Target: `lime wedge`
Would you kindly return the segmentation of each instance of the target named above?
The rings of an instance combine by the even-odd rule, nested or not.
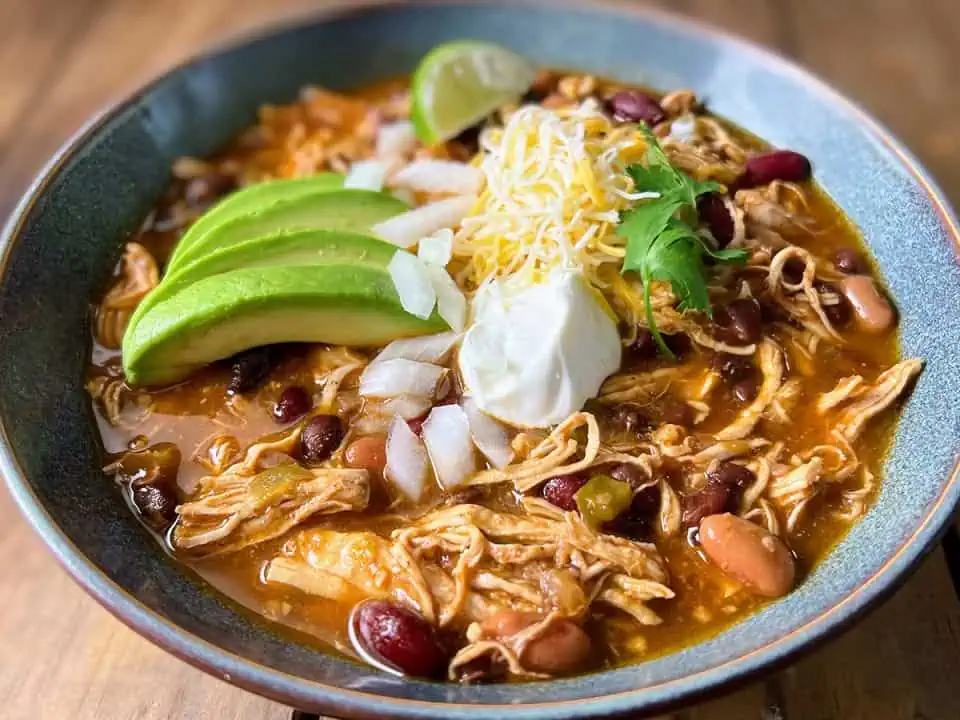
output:
[[[435,144],[452,138],[465,129],[478,122],[502,105],[520,98],[529,88],[535,77],[535,70],[524,58],[509,50],[491,43],[465,40],[444,44],[435,48],[422,59],[414,74],[412,86],[412,118],[418,137],[427,144]]]

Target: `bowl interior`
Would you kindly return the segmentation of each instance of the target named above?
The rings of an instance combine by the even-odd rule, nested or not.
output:
[[[948,213],[897,146],[857,111],[804,73],[749,46],[659,16],[542,5],[472,3],[441,6],[384,7],[296,27],[215,53],[172,72],[96,122],[48,169],[10,228],[0,288],[0,418],[7,438],[0,465],[22,507],[73,574],[125,620],[180,655],[254,689],[304,707],[325,708],[342,715],[474,717],[490,704],[511,704],[515,717],[569,717],[660,706],[764,666],[820,636],[885,591],[934,539],[957,497],[953,471],[960,420],[960,380],[950,353],[960,344],[960,279]],[[101,472],[102,455],[82,378],[90,346],[88,302],[101,292],[124,242],[168,182],[171,162],[180,155],[207,155],[253,119],[260,103],[289,101],[305,83],[344,89],[410,69],[424,52],[440,41],[466,36],[496,40],[550,66],[566,67],[666,88],[692,87],[720,113],[771,141],[811,156],[820,181],[862,228],[901,311],[904,353],[924,358],[928,364],[905,410],[885,471],[881,497],[869,514],[796,592],[708,642],[634,667],[545,684],[463,687],[400,680],[281,638],[264,623],[238,610],[173,563],[130,515],[113,483]]]

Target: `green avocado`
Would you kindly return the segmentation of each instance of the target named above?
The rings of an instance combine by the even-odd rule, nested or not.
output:
[[[294,198],[302,195],[342,188],[344,177],[338,173],[324,172],[316,175],[300,178],[275,180],[258,183],[242,188],[228,195],[206,211],[188,230],[179,241],[168,264],[172,265],[185,250],[217,226],[242,215],[253,212],[276,201]]]
[[[378,346],[398,338],[435,333],[448,328],[436,312],[426,321],[405,312],[387,270],[358,264],[336,264],[318,266],[283,266],[250,268],[218,274],[193,283],[148,310],[124,337],[122,355],[127,382],[139,386],[154,386],[178,382],[203,366],[253,347],[286,342],[317,342],[355,346]]]
[[[264,267],[339,264],[360,264],[386,268],[398,248],[391,244],[369,236],[345,231],[320,229],[286,231],[245,241],[234,245],[214,249],[200,258],[167,274],[161,283],[142,300],[127,325],[131,329],[147,311],[190,284],[211,276],[239,269]]]
[[[278,200],[255,211],[234,218],[211,228],[176,255],[169,264],[167,272],[172,273],[199,259],[209,252],[280,231],[310,228],[366,232],[374,225],[409,209],[406,203],[388,194],[364,190],[329,190]]]

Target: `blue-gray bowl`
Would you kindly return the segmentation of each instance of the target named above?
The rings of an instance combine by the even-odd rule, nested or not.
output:
[[[7,226],[0,251],[0,469],[24,513],[74,578],[124,622],[181,658],[236,684],[302,708],[344,717],[437,718],[570,718],[653,711],[691,698],[781,662],[841,627],[892,590],[936,540],[960,494],[955,465],[960,425],[960,379],[955,358],[960,342],[960,294],[956,221],[937,188],[912,157],[875,121],[806,72],[755,46],[656,13],[575,5],[478,3],[393,5],[327,17],[224,48],[175,69],[95,120],[69,142],[38,178]],[[819,180],[862,229],[901,308],[904,353],[926,359],[926,368],[904,411],[877,504],[797,591],[708,642],[637,666],[546,683],[464,687],[398,679],[280,638],[266,623],[238,610],[169,559],[129,513],[113,483],[101,473],[102,453],[82,380],[89,349],[88,302],[102,291],[123,244],[166,185],[174,157],[211,153],[251,120],[259,103],[289,101],[306,82],[344,88],[405,70],[437,42],[464,36],[497,40],[547,65],[580,69],[664,88],[691,87],[709,99],[711,108],[775,143],[812,157]]]

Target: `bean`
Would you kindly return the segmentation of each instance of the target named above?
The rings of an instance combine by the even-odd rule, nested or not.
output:
[[[612,468],[607,474],[615,480],[629,484],[633,490],[636,490],[649,482],[647,475],[636,466],[630,463],[620,463]]]
[[[782,271],[784,279],[790,284],[797,285],[802,282],[806,264],[803,260],[797,257],[790,257],[784,264]]]
[[[880,292],[871,278],[865,275],[853,275],[841,281],[841,288],[843,295],[851,305],[857,317],[858,325],[861,330],[871,333],[884,333],[896,324],[896,315],[890,303]]]
[[[705,553],[724,573],[740,581],[756,594],[771,598],[783,596],[793,588],[796,574],[795,562],[789,550],[781,540],[760,526],[731,514],[725,513],[705,517],[700,524],[700,541]]]
[[[260,386],[283,357],[283,350],[281,346],[272,345],[253,348],[239,353],[230,359],[230,376],[227,388],[229,394],[242,394],[253,390]]]
[[[649,420],[639,408],[630,404],[622,404],[615,407],[611,415],[612,421],[626,432],[639,435],[650,427]]]
[[[752,484],[756,481],[756,475],[749,468],[734,462],[725,461],[718,464],[712,469],[706,473],[708,483],[743,489]]]
[[[701,490],[683,497],[682,504],[682,523],[687,527],[695,527],[706,517],[723,512],[730,500],[732,493],[732,489],[723,485],[708,484]]]
[[[862,255],[854,250],[849,248],[839,248],[834,255],[834,263],[838,269],[847,274],[865,274],[868,270],[868,266]]]
[[[683,333],[678,333],[663,336],[664,341],[667,346],[678,358],[683,356],[691,349],[692,345],[689,337]]]
[[[132,500],[139,513],[150,526],[161,531],[167,528],[176,518],[177,499],[174,490],[167,485],[153,484],[144,484],[142,485],[134,485],[132,489]]]
[[[762,328],[762,317],[759,304],[754,298],[738,298],[719,310],[715,314],[715,321],[723,333],[724,339],[736,344],[749,345],[760,341],[763,337]]]
[[[346,466],[353,468],[361,468],[378,473],[382,473],[386,463],[386,436],[382,434],[374,434],[357,438],[348,445],[344,453],[344,462]]]
[[[576,624],[570,620],[562,619],[552,623],[539,635],[527,644],[520,658],[524,667],[533,671],[554,674],[570,672],[582,666],[591,654],[591,642],[589,636]],[[504,640],[529,627],[542,618],[536,613],[507,610],[501,610],[484,620],[481,627],[487,637]]]
[[[767,184],[776,180],[791,182],[802,182],[811,178],[812,170],[810,162],[803,154],[788,150],[777,150],[751,157],[747,160],[744,172],[735,184],[738,189],[754,187]]]
[[[733,240],[735,232],[735,226],[733,217],[724,201],[723,196],[717,193],[708,193],[701,196],[696,203],[700,219],[707,227],[721,249],[726,247]]]
[[[638,328],[636,338],[626,349],[630,357],[636,360],[647,360],[656,357],[658,350],[656,342],[651,332],[645,328]]]
[[[318,464],[328,459],[342,442],[344,433],[342,423],[336,415],[320,414],[313,417],[304,425],[300,439],[300,456],[308,464]]]
[[[624,122],[643,122],[652,127],[666,119],[666,114],[657,100],[645,93],[635,90],[622,90],[611,96],[607,101],[608,108],[615,119]]]
[[[725,380],[733,382],[752,377],[755,373],[755,368],[752,361],[747,357],[721,352],[711,357],[710,368],[719,373]]]
[[[360,650],[370,654],[406,674],[421,677],[438,677],[446,664],[446,655],[431,625],[416,612],[384,600],[366,600],[356,607],[352,618]]]
[[[283,391],[274,408],[274,416],[277,422],[285,424],[292,422],[308,413],[312,409],[313,400],[308,391],[303,386],[289,386]]]
[[[543,486],[541,493],[548,502],[566,511],[578,510],[574,495],[586,484],[586,478],[578,475],[564,475],[549,479]]]
[[[849,304],[845,296],[833,285],[822,281],[819,281],[814,284],[815,289],[823,296],[829,296],[831,301],[830,304],[823,303],[823,310],[826,317],[834,327],[842,328],[848,325],[852,319],[852,312]],[[825,298],[821,297],[822,302]]]
[[[758,391],[757,379],[751,378],[736,381],[732,387],[732,392],[735,398],[742,403],[750,403],[757,397]]]
[[[665,423],[688,427],[693,424],[693,410],[686,402],[675,400],[670,400],[663,404],[661,411],[662,418]]]

